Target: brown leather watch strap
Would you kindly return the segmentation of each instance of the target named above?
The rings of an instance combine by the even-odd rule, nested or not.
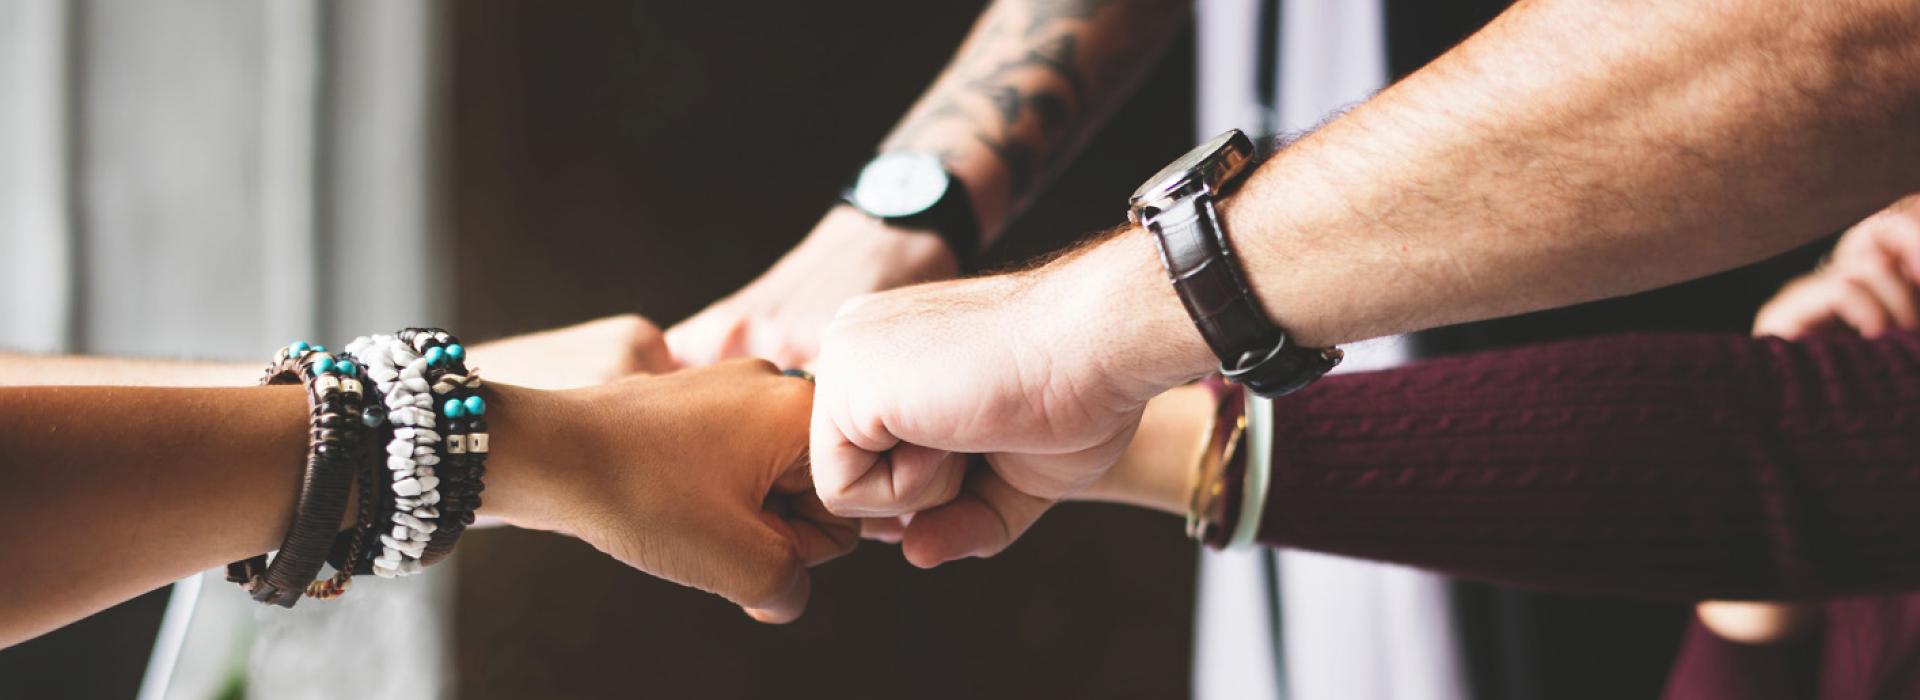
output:
[[[1256,394],[1272,397],[1289,393],[1307,385],[1337,365],[1341,356],[1339,350],[1302,347],[1289,342],[1286,333],[1267,318],[1239,271],[1239,265],[1227,241],[1211,193],[1202,193],[1181,199],[1143,222],[1154,236],[1176,292],[1210,348],[1220,360],[1222,375],[1246,386]]]

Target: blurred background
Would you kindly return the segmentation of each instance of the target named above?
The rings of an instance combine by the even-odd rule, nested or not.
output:
[[[305,0],[0,0],[0,348],[249,361],[294,337],[343,340],[368,331],[430,321],[478,340],[635,310],[666,326],[743,284],[800,240],[895,119],[948,59],[983,2],[760,3]],[[158,635],[181,640],[168,697],[400,697],[538,698],[831,696],[836,697],[1179,697],[1187,692],[1195,552],[1173,518],[1108,506],[1064,507],[1000,559],[915,571],[889,546],[870,546],[817,572],[813,606],[797,625],[762,627],[717,598],[652,579],[562,536],[496,529],[467,537],[450,573],[421,586],[362,580],[340,604],[261,611],[216,575],[194,596],[192,625],[160,635],[164,589],[0,655],[0,697],[134,697]],[[1129,105],[1034,213],[998,259],[1023,257],[1122,221],[1125,193],[1190,144],[1191,107],[1178,100]],[[1191,49],[1175,48],[1149,90],[1190,94]]]
[[[951,54],[984,3],[862,0],[805,3],[477,0],[0,0],[0,349],[248,361],[298,336],[333,340],[414,323],[443,324],[477,340],[635,311],[665,327],[745,283],[804,235],[880,137]],[[758,626],[723,601],[631,571],[577,542],[541,533],[494,529],[469,535],[453,565],[399,585],[363,580],[338,604],[263,611],[215,575],[156,592],[0,654],[0,697],[156,698],[261,697],[597,698],[602,697],[1184,697],[1192,686],[1197,555],[1174,519],[1110,506],[1061,507],[1000,558],[915,571],[890,546],[870,546],[818,570],[809,614],[790,627]],[[1662,684],[1686,608],[1575,597],[1455,582],[1444,589],[1475,698],[1651,697]],[[1123,195],[1194,141],[1194,105],[1182,100],[1133,100],[991,257],[1016,261],[1120,221]],[[1759,301],[1818,254],[1818,246],[1747,270],[1626,300],[1424,334],[1409,346],[1425,356],[1616,329],[1743,329]],[[1385,0],[1386,78],[1414,70],[1502,9],[1506,2]],[[1193,95],[1196,51],[1178,45],[1138,94]],[[1249,607],[1240,622],[1262,631],[1280,623]]]

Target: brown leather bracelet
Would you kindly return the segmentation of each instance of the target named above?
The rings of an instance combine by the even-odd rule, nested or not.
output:
[[[334,541],[353,487],[354,467],[361,455],[366,427],[362,418],[363,389],[354,370],[345,371],[325,349],[298,343],[282,349],[260,384],[265,385],[303,383],[307,391],[310,418],[309,453],[292,520],[276,556],[258,555],[228,565],[228,580],[238,583],[257,601],[292,608],[318,574]]]

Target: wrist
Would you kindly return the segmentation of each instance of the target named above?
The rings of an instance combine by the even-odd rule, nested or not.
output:
[[[578,464],[569,456],[580,444],[575,434],[583,416],[573,391],[547,391],[489,382],[481,391],[490,409],[491,452],[478,514],[529,529],[550,530],[561,529],[564,512],[559,506],[562,477],[570,464]]]
[[[1170,390],[1148,402],[1138,429],[1124,454],[1106,474],[1081,494],[1081,499],[1129,504],[1176,515],[1184,514],[1195,476],[1195,463],[1211,441],[1217,404],[1212,392],[1197,383]]]
[[[1169,283],[1149,236],[1137,227],[1131,225],[1117,230],[1103,241],[1063,257],[1037,271],[1030,308],[1052,309],[1050,323],[1067,337],[1055,346],[1081,354],[1095,381],[1114,388],[1123,398],[1138,405],[1165,391],[1215,371],[1218,364]]]
[[[819,248],[825,256],[836,258],[853,257],[863,261],[863,267],[880,275],[876,290],[955,277],[959,273],[958,254],[935,232],[891,226],[845,203],[833,206],[796,250]]]
[[[981,143],[971,128],[953,123],[938,125],[934,128],[917,130],[904,139],[897,133],[879,147],[879,153],[902,151],[941,154],[942,167],[965,187],[979,227],[980,245],[983,250],[998,239],[1015,207],[1015,193],[1010,175],[1001,157]]]

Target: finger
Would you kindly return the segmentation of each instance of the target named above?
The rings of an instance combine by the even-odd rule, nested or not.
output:
[[[878,457],[878,465],[839,492],[835,512],[854,517],[885,517],[920,511],[949,502],[958,494],[965,479],[965,456],[921,446],[902,443]]]
[[[783,368],[801,368],[811,362],[818,351],[817,337],[811,336],[785,323],[763,322],[748,325],[743,340],[744,352],[770,360]]]
[[[1870,338],[1883,334],[1892,322],[1891,316],[1864,282],[1851,278],[1844,278],[1836,286],[1838,292],[1833,301],[1834,314],[1861,335]]]
[[[858,493],[864,493],[873,487],[860,485],[876,479],[890,480],[882,454],[855,444],[832,417],[824,393],[816,393],[810,428],[809,458],[815,487],[822,501],[835,514],[848,517],[863,517],[881,514],[867,512],[871,505],[853,497]]]
[[[742,605],[742,609],[752,618],[758,622],[770,624],[784,624],[797,620],[804,611],[810,595],[810,578],[805,568],[795,566],[789,584],[777,595],[760,604],[750,604]]]
[[[860,538],[862,525],[860,521],[832,515],[811,491],[784,497],[790,514],[784,518],[784,525],[791,529],[798,554],[805,566],[813,567],[849,553],[856,547]]]
[[[860,520],[860,536],[864,539],[891,544],[898,544],[902,539],[908,520],[898,517],[888,517],[884,518],[866,518]]]
[[[1898,267],[1909,282],[1920,284],[1920,208],[1916,208],[1914,204],[1920,204],[1920,197],[1909,197],[1872,218],[1872,223],[1876,228],[1873,236],[1875,245],[1878,249],[1893,256],[1898,263]]]
[[[682,366],[668,346],[665,333],[650,327],[637,334],[631,341],[630,356],[632,363],[639,373],[656,374],[670,372]]]
[[[668,329],[664,339],[676,365],[685,367],[702,366],[742,354],[746,326],[745,319],[734,313],[723,313],[715,308],[710,308]]]
[[[810,461],[806,453],[802,453],[797,463],[777,477],[771,489],[776,493],[783,494],[812,493],[815,489],[811,470]]]
[[[1774,336],[1790,340],[1799,338],[1812,328],[1836,322],[1829,299],[1835,293],[1830,289],[1835,282],[1829,277],[1812,273],[1791,281],[1763,306],[1756,316],[1752,332],[1755,337]]]
[[[1052,500],[1026,494],[1012,487],[991,468],[974,468],[969,471],[962,494],[949,503],[917,514],[907,526],[902,539],[902,552],[909,562],[918,567],[931,568],[952,560],[968,557],[991,557],[1002,551],[1027,530],[1052,504]]]
[[[810,583],[800,548],[801,537],[796,529],[777,516],[764,512],[748,520],[754,524],[737,538],[743,542],[729,551],[715,553],[719,569],[726,577],[716,591],[742,607],[750,616],[759,621],[779,624],[797,619],[804,610],[810,593]]]
[[[1874,296],[1891,325],[1910,330],[1920,326],[1920,311],[1916,311],[1917,306],[1914,283],[1910,282],[1899,268],[1898,259],[1878,251],[1860,262],[1860,268],[1849,275]]]

